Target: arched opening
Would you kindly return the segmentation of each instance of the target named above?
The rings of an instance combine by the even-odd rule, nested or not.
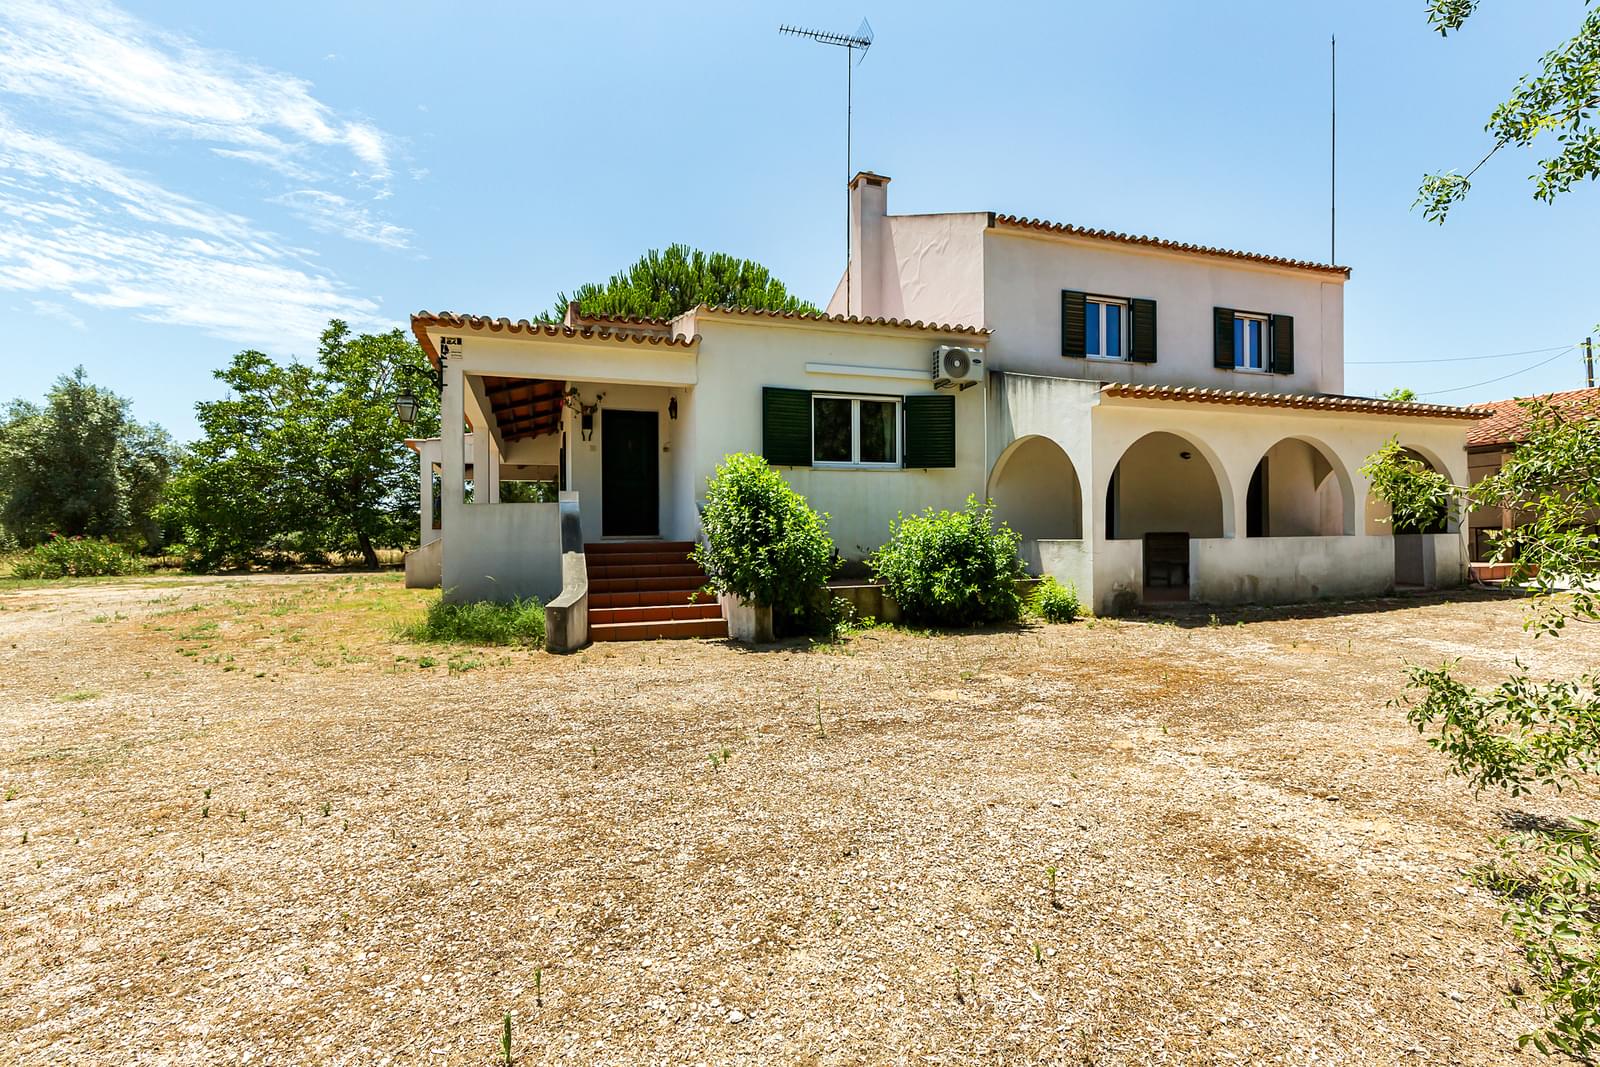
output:
[[[1149,602],[1185,601],[1190,595],[1193,562],[1191,540],[1221,538],[1227,529],[1228,501],[1218,469],[1194,442],[1167,431],[1156,431],[1138,439],[1121,455],[1107,486],[1105,509],[1105,533],[1107,540],[1142,540],[1142,600]]]
[[[1286,438],[1268,449],[1256,466],[1247,494],[1246,537],[1336,536],[1354,532],[1354,491],[1348,474],[1330,450],[1306,438]]]
[[[1216,538],[1224,536],[1224,497],[1215,470],[1196,445],[1184,438],[1166,431],[1157,431],[1140,438],[1123,453],[1108,484],[1105,517],[1107,539],[1141,539],[1152,533],[1184,533],[1190,538]]]
[[[1419,525],[1396,525],[1390,521],[1392,512],[1388,503],[1369,492],[1366,499],[1365,514],[1365,528],[1369,535],[1380,536],[1400,534],[1436,534],[1454,531],[1456,523],[1447,515],[1442,514],[1434,521]],[[1409,446],[1403,446],[1403,451],[1409,456],[1437,473],[1446,474],[1441,464],[1422,452]]]
[[[1006,523],[1027,542],[1080,539],[1082,535],[1082,491],[1076,471],[1069,457],[1054,441],[1042,436],[1027,436],[1013,443],[997,460],[989,484],[989,498],[993,501],[997,518]]]

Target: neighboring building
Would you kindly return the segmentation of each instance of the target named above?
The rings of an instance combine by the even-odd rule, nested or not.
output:
[[[449,417],[441,447],[441,582],[458,599],[529,594],[549,599],[562,585],[560,508],[575,516],[585,540],[696,539],[705,480],[728,452],[760,451],[821,511],[842,554],[859,560],[884,540],[897,513],[961,505],[968,495],[993,497],[1000,515],[1022,534],[1029,569],[1072,582],[1100,612],[1143,601],[1279,602],[1459,582],[1466,566],[1460,531],[1394,538],[1358,467],[1391,436],[1458,481],[1466,477],[1464,437],[1478,410],[1343,396],[1343,291],[1349,269],[981,213],[889,216],[886,178],[862,172],[851,183],[853,257],[826,314],[809,316],[701,306],[672,321],[608,320],[570,312],[562,325],[419,313],[412,327],[430,358],[444,357],[444,411],[463,413],[504,479],[512,469],[551,472],[564,490],[562,505],[464,503],[465,435]]]
[[[1525,436],[1531,420],[1525,403],[1533,397],[1507,399],[1482,406],[1491,412],[1490,416],[1472,425],[1466,437],[1469,483],[1475,485],[1484,478],[1497,472]],[[1509,509],[1484,508],[1472,511],[1468,516],[1470,560],[1475,563],[1486,563],[1494,557],[1492,534],[1514,527],[1527,520],[1525,515]],[[1537,396],[1568,418],[1600,418],[1600,389],[1587,388]]]

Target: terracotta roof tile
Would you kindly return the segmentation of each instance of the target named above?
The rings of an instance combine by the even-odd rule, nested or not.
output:
[[[492,333],[524,334],[528,336],[573,339],[589,339],[691,348],[698,344],[700,337],[664,333],[659,330],[633,330],[602,325],[596,326],[583,325],[572,327],[554,323],[534,323],[524,319],[513,322],[509,319],[457,314],[449,312],[432,313],[423,311],[411,316],[412,330],[431,361],[438,364],[438,354],[426,332],[428,327],[443,327],[454,329],[486,330]]]
[[[1189,254],[1237,259],[1286,268],[1341,275],[1348,278],[1351,272],[1350,267],[1249,252],[1183,243],[1160,238],[1084,227],[1016,216],[991,214],[991,226],[1024,229],[1153,248]]]
[[[1106,396],[1202,403],[1385,414],[1410,417],[1452,418],[1477,420],[1487,418],[1490,412],[1482,408],[1391,401],[1372,398],[1325,394],[1294,394],[1120,383],[1109,383],[1100,390]]]
[[[1491,416],[1469,429],[1466,443],[1471,447],[1513,444],[1522,439],[1530,423],[1529,414],[1521,403],[1532,397],[1506,399],[1484,405],[1492,412]],[[1562,392],[1543,394],[1539,396],[1567,416],[1600,418],[1600,389],[1580,389]]]
[[[693,310],[697,314],[761,318],[775,318],[795,321],[876,327],[890,327],[934,333],[953,334],[982,338],[988,337],[993,331],[983,327],[958,324],[946,324],[894,318],[835,315],[824,313],[785,312],[745,307],[702,305]]]

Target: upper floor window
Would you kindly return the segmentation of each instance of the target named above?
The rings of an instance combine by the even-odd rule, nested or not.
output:
[[[1066,357],[1124,361],[1135,363],[1155,363],[1157,356],[1157,315],[1156,300],[1137,297],[1128,298],[1092,295],[1080,290],[1061,290],[1062,355]]]
[[[1122,360],[1127,358],[1126,333],[1127,303],[1098,297],[1085,300],[1085,329],[1086,337],[1085,354],[1091,358]]]
[[[1233,323],[1234,339],[1234,367],[1239,370],[1264,371],[1268,370],[1268,319],[1264,316],[1236,312]]]
[[[861,397],[818,394],[812,396],[813,465],[820,466],[894,467],[900,466],[900,400],[892,397]]]

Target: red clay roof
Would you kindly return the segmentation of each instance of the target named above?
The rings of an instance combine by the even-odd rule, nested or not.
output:
[[[1491,413],[1486,409],[1445,405],[1390,401],[1373,398],[1325,394],[1291,394],[1121,383],[1109,383],[1101,388],[1102,395],[1116,397],[1330,411],[1372,413],[1411,417],[1485,419]]]
[[[993,332],[984,327],[955,324],[946,324],[894,318],[833,315],[825,313],[785,312],[745,307],[700,305],[693,312],[700,314],[761,318],[777,318],[795,321],[878,327],[889,327],[943,334],[958,334],[976,337],[987,337]]]
[[[1084,227],[1010,215],[990,214],[991,226],[997,226],[1038,231],[1161,249],[1167,251],[1206,256],[1239,259],[1279,267],[1340,275],[1349,278],[1351,271],[1350,267],[1242,251],[1182,243],[1159,238]]]
[[[1522,439],[1530,423],[1529,414],[1521,403],[1530,398],[1512,398],[1483,405],[1492,412],[1490,417],[1471,428],[1467,436],[1468,447],[1475,447],[1512,444]],[[1600,418],[1600,389],[1581,389],[1562,392],[1543,394],[1539,397],[1569,417]]]
[[[550,323],[532,323],[525,319],[514,322],[503,317],[496,319],[448,312],[432,313],[423,311],[411,316],[412,330],[431,362],[438,363],[438,354],[426,332],[428,327],[444,327],[452,329],[486,329],[492,333],[504,333],[572,339],[593,339],[690,348],[699,343],[699,336],[670,335],[658,330],[636,330],[603,326],[584,326],[572,327]]]

